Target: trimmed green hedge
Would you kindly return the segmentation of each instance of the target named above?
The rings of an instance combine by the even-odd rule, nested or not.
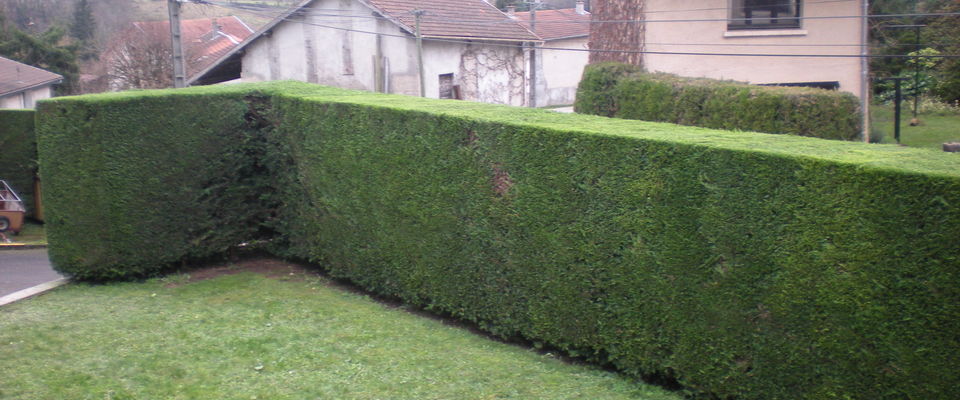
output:
[[[42,173],[47,185],[50,255],[59,271],[85,279],[128,278],[161,272],[182,259],[212,255],[255,237],[270,238],[269,247],[278,255],[306,259],[374,291],[472,321],[497,335],[525,337],[638,375],[653,374],[674,378],[693,391],[747,399],[892,398],[953,399],[959,395],[960,341],[960,173],[953,155],[901,147],[724,131],[471,103],[363,93],[292,82],[65,98],[41,102],[38,121]]]
[[[0,179],[6,180],[14,189],[22,199],[28,216],[34,216],[34,180],[37,169],[37,161],[36,138],[34,130],[34,120],[35,112],[31,110],[0,109]]]
[[[700,78],[686,78],[664,73],[643,73],[639,67],[615,63],[601,63],[587,66],[578,90],[575,108],[577,112],[619,118],[666,122],[711,128],[783,134],[791,134],[829,139],[854,140],[860,136],[861,120],[858,98],[848,93],[809,88],[787,87],[766,87]]]
[[[258,163],[268,131],[259,116],[255,101],[246,99],[244,94],[211,92],[166,96],[151,93],[93,96],[49,102],[40,107],[39,147],[45,190],[46,221],[51,260],[60,271],[81,279],[97,280],[120,279],[152,274],[170,264],[217,255],[242,242],[259,237],[261,222],[270,219],[269,173]]]

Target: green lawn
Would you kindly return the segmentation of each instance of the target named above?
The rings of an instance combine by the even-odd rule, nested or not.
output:
[[[679,395],[601,369],[566,363],[553,356],[496,341],[444,323],[373,301],[367,297],[331,286],[326,279],[285,266],[270,269],[273,278],[247,271],[194,282],[185,274],[139,283],[101,285],[71,284],[44,295],[0,308],[0,399],[632,399],[681,399]]]
[[[46,240],[45,231],[43,225],[33,222],[25,222],[21,232],[17,235],[7,235],[15,244],[35,245],[43,245],[47,244]]]
[[[901,113],[901,143],[906,146],[931,148],[941,150],[943,142],[960,141],[960,114],[943,113],[939,114],[920,114],[919,118],[922,123],[918,126],[910,126],[909,122],[912,117],[909,107],[909,103],[904,103]],[[881,132],[883,136],[883,143],[895,143],[893,122],[894,118],[893,107],[884,105],[871,105],[872,132]]]

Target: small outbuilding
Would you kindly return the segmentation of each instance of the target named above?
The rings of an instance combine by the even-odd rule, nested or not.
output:
[[[0,108],[13,109],[30,109],[34,108],[38,100],[54,97],[54,85],[61,83],[64,78],[60,75],[6,58],[0,56]]]
[[[533,32],[520,20],[509,16],[483,0],[438,0],[427,2],[408,0],[306,0],[279,16],[210,67],[196,75],[188,84],[209,84],[236,78],[244,82],[279,80],[297,80],[344,88],[438,98],[459,99],[516,106],[570,104],[586,57],[579,66],[562,61],[564,75],[576,75],[574,79],[554,79],[543,63],[530,55],[547,41]],[[230,76],[229,71],[239,71],[238,76]],[[561,82],[565,87],[555,87],[553,82]],[[421,40],[422,52],[418,46],[418,35]],[[533,64],[539,70],[531,74]]]

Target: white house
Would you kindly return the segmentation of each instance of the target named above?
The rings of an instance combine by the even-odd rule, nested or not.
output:
[[[8,59],[0,56],[0,108],[12,109],[33,109],[38,100],[54,97],[53,86],[62,82],[63,77],[57,74]]]
[[[245,82],[291,79],[346,88],[411,95],[421,95],[421,73],[424,97],[451,98],[519,106],[531,105],[532,86],[543,92],[541,98],[550,100],[552,91],[568,95],[575,91],[576,83],[566,77],[536,76],[538,85],[531,85],[530,52],[533,47],[543,45],[542,39],[519,23],[483,0],[436,0],[427,2],[410,0],[305,0],[269,23],[213,65],[195,76],[189,84],[206,84],[224,80],[209,79],[214,76],[224,77],[226,68],[240,69],[239,78]],[[422,39],[422,71],[419,63],[417,10],[422,10],[418,30]],[[570,67],[579,81],[582,65]],[[546,105],[550,102],[540,100],[537,105]],[[560,89],[560,82],[569,86]]]
[[[798,85],[840,89],[864,98],[867,63],[860,56],[867,44],[862,20],[864,0],[838,1],[779,0],[647,0],[643,3],[644,23],[644,46],[643,65],[649,71],[667,72],[685,76],[735,80],[758,84]]]
[[[577,88],[581,79],[583,69],[589,60],[588,43],[590,28],[590,14],[585,11],[583,1],[577,1],[575,8],[544,10],[536,11],[535,24],[531,24],[531,12],[511,12],[512,7],[508,7],[508,16],[514,17],[526,27],[534,31],[544,42],[543,46],[538,47],[535,63],[537,67],[537,95],[535,101],[537,106],[568,105],[574,103]]]

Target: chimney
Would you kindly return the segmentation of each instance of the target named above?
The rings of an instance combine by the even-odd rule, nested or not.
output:
[[[578,15],[582,15],[586,14],[585,8],[585,4],[583,0],[579,0],[576,2],[576,6],[575,10]]]
[[[509,18],[513,19],[517,19],[516,14],[515,16],[516,6],[514,5],[510,5],[506,7],[507,9],[506,13]]]
[[[217,18],[213,18],[212,21],[212,30],[214,34],[218,34],[219,33],[221,29],[221,25],[218,22]]]

